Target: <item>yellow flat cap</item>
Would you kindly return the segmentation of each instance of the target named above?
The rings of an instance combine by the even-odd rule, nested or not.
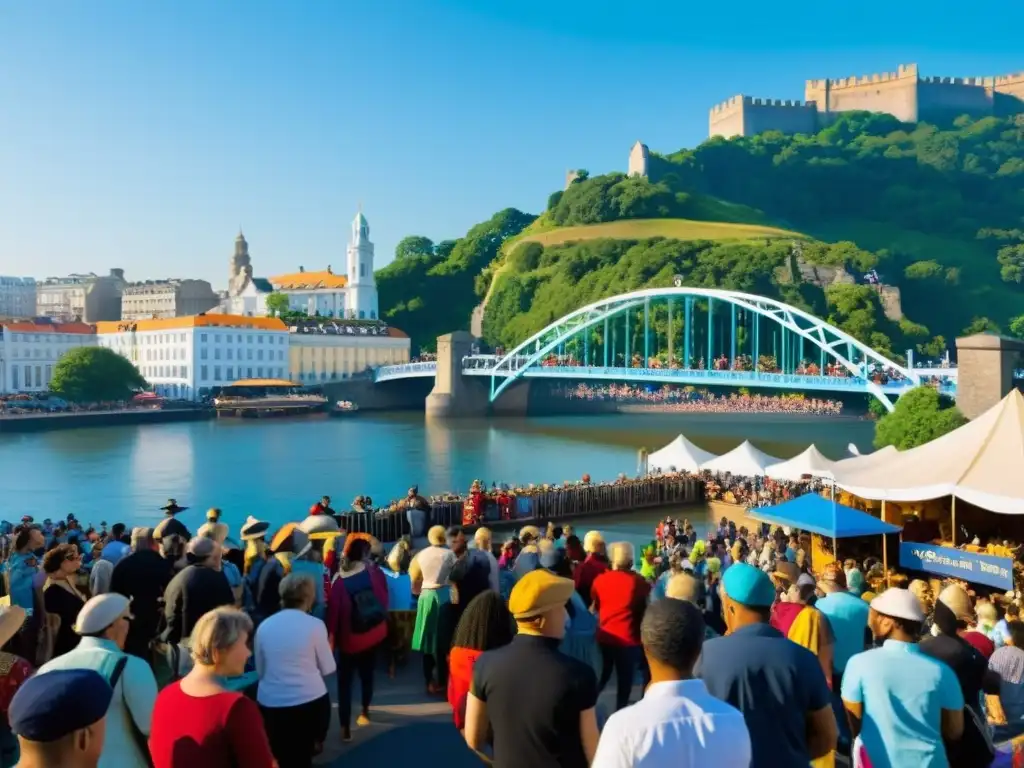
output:
[[[521,578],[514,587],[509,598],[509,609],[513,617],[518,620],[537,617],[556,607],[563,606],[570,600],[574,589],[574,584],[572,580],[558,577],[543,568],[530,572]]]

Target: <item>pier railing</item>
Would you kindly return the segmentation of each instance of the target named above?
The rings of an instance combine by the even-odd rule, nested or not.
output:
[[[570,522],[575,518],[626,512],[676,504],[695,504],[704,498],[701,479],[684,475],[672,475],[645,478],[602,484],[585,484],[562,487],[523,489],[504,493],[502,504],[497,494],[487,494],[482,512],[482,524],[505,522],[523,523]],[[430,509],[425,514],[423,530],[412,530],[406,511],[350,512],[345,514],[345,527],[348,531],[369,533],[383,542],[395,541],[403,535],[423,536],[431,525],[462,525],[466,498],[432,499]]]

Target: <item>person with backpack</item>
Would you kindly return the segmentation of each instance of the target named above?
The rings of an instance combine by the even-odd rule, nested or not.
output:
[[[42,675],[58,670],[94,670],[106,680],[114,692],[106,722],[106,736],[98,767],[103,768],[148,768],[151,764],[147,742],[151,728],[152,714],[157,695],[157,685],[152,669],[142,658],[123,652],[131,620],[130,599],[118,593],[112,592],[90,598],[77,614],[74,630],[81,638],[76,648],[46,663],[37,674]]]
[[[373,695],[375,662],[378,649],[387,637],[387,622],[389,605],[387,579],[379,567],[370,560],[374,541],[372,536],[360,533],[349,533],[346,538],[337,576],[332,584],[329,602],[327,626],[337,656],[338,708],[343,741],[351,741],[351,701],[354,674],[358,673],[361,685],[361,712],[356,722],[359,727],[370,724],[369,709]]]

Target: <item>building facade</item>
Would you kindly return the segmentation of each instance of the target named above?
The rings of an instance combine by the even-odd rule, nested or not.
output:
[[[8,322],[0,327],[2,338],[0,345],[0,394],[31,393],[40,393],[48,390],[56,364],[64,354],[74,348],[96,345],[96,332],[93,326],[83,323],[57,323],[33,321],[29,322]]]
[[[64,322],[75,321],[90,323],[120,319],[122,293],[125,286],[124,274],[122,269],[111,269],[109,275],[99,276],[93,273],[85,274],[75,274],[61,278],[49,278],[36,284],[36,300],[35,315]]]
[[[404,363],[410,360],[410,339],[403,331],[380,324],[352,323],[332,321],[323,321],[291,327],[289,345],[289,373],[292,380],[309,386],[349,378],[379,366]]]
[[[712,108],[709,117],[709,136],[749,136],[774,129],[789,134],[814,132],[827,126],[838,114],[858,110],[889,114],[904,122],[943,121],[965,114],[976,116],[1004,116],[1024,113],[1024,72],[1004,76],[956,78],[922,77],[916,64],[900,65],[895,72],[840,79],[818,79],[805,81],[804,102],[753,98],[740,94]]]
[[[315,272],[306,272],[303,267],[298,268],[300,272],[268,278],[275,291],[288,296],[290,311],[328,318],[344,318],[346,314],[346,289],[347,279],[345,275],[336,275],[329,265],[326,270]]]
[[[219,305],[219,312],[238,316],[259,317],[267,314],[265,300],[274,289],[265,278],[254,277],[249,247],[242,231],[235,238],[234,251],[229,264],[229,277],[227,293]]]
[[[9,318],[28,318],[36,315],[36,282],[34,278],[26,277],[18,277],[0,276],[0,317]]]
[[[289,363],[288,329],[279,318],[251,317],[210,313],[196,316],[98,323],[96,331],[98,344],[111,349],[131,361],[158,393],[168,398],[195,400],[209,393],[213,387],[225,386],[241,379],[260,378],[287,378]]]
[[[148,281],[126,285],[122,294],[121,311],[120,320],[131,320],[174,317],[195,315],[212,310],[219,304],[220,298],[213,290],[209,282],[202,280],[187,279],[175,280]]]

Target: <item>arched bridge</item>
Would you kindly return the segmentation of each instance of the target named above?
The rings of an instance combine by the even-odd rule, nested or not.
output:
[[[471,355],[461,358],[461,375],[490,377],[490,402],[494,402],[510,384],[521,378],[544,378],[733,386],[833,392],[861,392],[875,396],[891,411],[892,397],[930,378],[938,378],[945,392],[955,393],[956,368],[911,368],[895,362],[836,327],[803,310],[774,299],[728,290],[678,286],[642,290],[604,299],[571,312],[500,356]],[[416,362],[379,368],[374,374],[377,382],[414,377],[434,377],[437,362]]]

